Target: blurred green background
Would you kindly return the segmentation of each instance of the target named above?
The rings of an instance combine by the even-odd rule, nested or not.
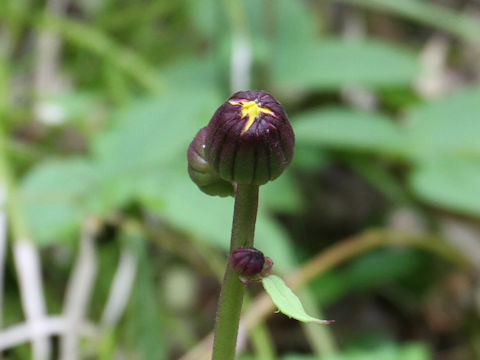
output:
[[[4,359],[209,359],[198,343],[212,330],[219,285],[229,241],[234,200],[210,197],[200,192],[187,176],[186,148],[197,131],[208,122],[214,111],[233,91],[247,88],[268,90],[285,106],[296,132],[297,146],[293,164],[278,180],[261,187],[255,245],[275,261],[274,271],[286,276],[305,269],[304,264],[316,258],[310,280],[292,284],[311,313],[338,321],[327,327],[302,325],[272,311],[260,316],[258,325],[240,339],[242,360],[391,360],[480,360],[480,3],[475,0],[222,0],[0,0],[0,186],[9,201],[0,201],[0,213],[10,221],[8,231],[0,218],[0,236],[9,234],[0,252],[2,308],[0,346]],[[71,321],[51,330],[37,345],[28,331],[14,331],[16,326],[34,318],[27,301],[41,303],[37,313]],[[17,251],[25,238],[40,261],[36,264]],[[260,287],[254,284],[245,311],[255,314]],[[43,283],[37,298],[26,294],[29,288]]]

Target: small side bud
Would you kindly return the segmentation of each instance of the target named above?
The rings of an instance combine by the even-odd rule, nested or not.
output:
[[[206,159],[205,152],[205,140],[207,132],[207,128],[202,128],[196,135],[189,147],[187,152],[188,164],[188,172],[193,182],[198,186],[200,190],[209,195],[215,195],[223,197],[228,196],[233,196],[234,192],[233,184],[220,178],[217,174],[211,167]]]
[[[282,106],[273,96],[264,91],[250,90],[252,91],[241,91],[234,94],[222,105],[215,112],[207,127],[205,154],[212,167],[222,179],[240,184],[261,185],[278,177],[290,163],[293,157],[295,140],[294,134],[287,115]]]
[[[232,267],[239,276],[241,281],[245,283],[252,281],[258,281],[262,278],[269,275],[273,266],[273,262],[269,257],[265,257],[263,253],[257,249],[252,247],[240,247],[233,251],[230,257],[230,263]]]

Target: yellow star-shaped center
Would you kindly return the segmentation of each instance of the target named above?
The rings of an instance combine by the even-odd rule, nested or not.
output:
[[[258,116],[262,113],[268,114],[274,116],[275,116],[272,110],[266,107],[259,105],[256,101],[246,100],[241,100],[237,101],[231,100],[228,102],[233,105],[240,105],[241,107],[240,112],[241,110],[241,118],[249,117],[243,128],[240,134],[244,134],[251,127]]]

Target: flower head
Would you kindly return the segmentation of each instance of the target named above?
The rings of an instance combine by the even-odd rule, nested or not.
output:
[[[251,90],[238,92],[232,95],[224,104],[219,107],[208,124],[205,142],[205,155],[210,165],[222,179],[240,184],[251,184],[260,185],[274,179],[280,175],[292,160],[293,156],[295,140],[293,131],[287,116],[281,104],[271,95],[264,91]]]

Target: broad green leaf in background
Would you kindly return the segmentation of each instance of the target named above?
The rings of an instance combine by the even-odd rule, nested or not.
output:
[[[62,240],[68,232],[79,226],[82,220],[87,214],[97,212],[102,209],[102,194],[98,187],[99,181],[98,174],[93,166],[85,160],[72,158],[68,160],[49,161],[35,168],[24,178],[20,192],[20,199],[34,240],[44,244],[54,241]]]
[[[297,115],[293,119],[294,128],[297,142],[301,144],[313,145],[344,150],[350,150],[376,152],[402,157],[405,152],[403,135],[401,129],[396,125],[392,119],[378,112],[370,112],[341,108],[330,108],[322,110],[314,110],[310,112]]]
[[[411,173],[409,181],[412,189],[419,197],[430,204],[466,214],[480,216],[480,159],[470,161],[463,159],[446,157],[445,159],[423,163]]]
[[[480,87],[475,87],[458,92],[453,95],[415,107],[407,114],[407,121],[408,147],[417,161],[448,156],[455,156],[465,158],[480,157]]]
[[[308,43],[301,43],[295,46],[277,48],[272,60],[272,76],[275,87],[286,93],[294,93],[299,91],[322,90],[333,90],[345,85],[357,85],[377,87],[396,86],[408,86],[419,72],[419,68],[416,56],[409,51],[389,44],[371,40],[359,41],[348,41],[341,39],[326,39]]]
[[[299,299],[280,277],[275,275],[271,275],[262,279],[263,287],[279,310],[284,314],[291,318],[304,322],[312,322],[320,324],[328,324],[333,322],[328,320],[322,320],[314,318],[306,313]]]

